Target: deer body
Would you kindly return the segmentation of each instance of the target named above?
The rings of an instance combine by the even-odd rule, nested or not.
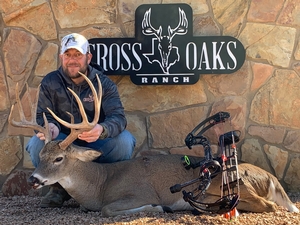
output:
[[[100,81],[97,76],[99,87],[98,94],[92,84],[87,77],[79,72],[85,79],[90,86],[94,95],[95,115],[93,122],[89,122],[85,113],[84,108],[78,96],[70,89],[79,106],[83,121],[79,124],[74,124],[74,118],[70,113],[71,123],[64,121],[58,117],[49,109],[52,116],[65,126],[71,129],[69,136],[64,141],[52,141],[46,116],[44,115],[45,127],[36,124],[36,116],[33,108],[31,121],[26,120],[18,95],[19,91],[17,85],[16,90],[17,100],[21,121],[17,122],[13,120],[11,112],[9,116],[9,122],[15,127],[29,127],[45,134],[46,144],[40,153],[40,163],[29,179],[29,183],[35,188],[58,183],[86,210],[101,211],[103,216],[112,216],[147,211],[161,212],[165,211],[186,210],[192,209],[191,205],[184,201],[181,192],[172,194],[169,188],[175,184],[181,184],[199,177],[199,169],[187,169],[181,164],[181,155],[161,155],[142,157],[120,162],[108,164],[101,164],[91,162],[102,154],[97,151],[76,146],[71,144],[81,132],[92,129],[97,123],[100,112],[102,90]],[[240,202],[237,206],[238,210],[257,212],[266,212],[275,211],[278,205],[285,207],[289,212],[299,212],[296,206],[292,203],[276,178],[268,172],[250,164],[243,163],[238,166],[239,176],[244,183],[240,186]],[[221,174],[214,178],[204,197],[202,202],[212,203],[219,199],[220,194]],[[185,16],[181,14],[182,19],[176,31],[180,33],[184,32]],[[188,192],[200,185],[196,183],[183,188]],[[153,31],[146,16],[145,23],[145,28],[150,29],[149,34]],[[36,103],[34,103],[34,107],[36,110]]]
[[[198,170],[186,170],[181,163],[181,156],[177,155],[140,157],[130,160],[107,164],[101,164],[93,162],[88,162],[99,156],[99,152],[91,150],[87,150],[71,145],[63,152],[56,141],[48,142],[40,154],[40,164],[33,173],[31,178],[31,182],[37,189],[45,185],[50,185],[58,182],[84,209],[95,211],[102,211],[104,216],[109,216],[140,211],[144,211],[146,206],[146,211],[183,210],[192,209],[191,205],[184,201],[180,192],[173,194],[170,191],[170,187],[176,183],[182,183],[197,177]]]
[[[181,155],[161,155],[142,157],[120,162],[108,164],[102,164],[90,162],[101,154],[97,151],[84,149],[71,145],[64,151],[61,150],[57,141],[48,142],[40,154],[41,160],[39,165],[33,173],[29,181],[37,188],[47,185],[53,184],[57,182],[86,210],[101,211],[103,216],[113,216],[121,214],[127,214],[145,211],[154,211],[158,212],[184,210],[191,210],[192,208],[188,203],[183,200],[181,192],[171,194],[170,187],[177,183],[183,183],[198,177],[199,169],[185,169],[181,162]],[[237,207],[239,210],[257,212],[268,212],[277,210],[277,204],[283,206],[292,212],[298,212],[296,206],[292,203],[275,177],[269,173],[255,166],[245,163],[239,164],[239,174],[243,182],[240,186],[240,202]],[[204,202],[214,202],[220,197],[220,181],[221,177],[219,174],[218,177],[214,178],[203,199]],[[184,188],[187,192],[198,185]]]
[[[291,212],[299,212],[296,206],[292,203],[281,185],[278,181],[277,178],[268,172],[258,167],[248,163],[239,163],[238,167],[239,173],[242,183],[240,186],[240,200],[237,209],[244,211],[248,211],[260,213],[263,212],[271,212],[276,210],[278,206],[282,206]],[[219,185],[221,182],[221,175],[212,180],[213,182],[207,191],[205,201],[213,202],[219,199],[220,193]]]

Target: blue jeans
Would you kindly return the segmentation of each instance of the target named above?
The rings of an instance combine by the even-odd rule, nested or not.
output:
[[[108,138],[101,140],[100,139],[94,142],[90,143],[83,141],[78,139],[73,142],[74,145],[81,146],[102,152],[102,155],[98,158],[93,161],[103,163],[108,163],[120,161],[130,159],[134,149],[136,141],[135,137],[129,132],[130,131],[125,130],[117,136],[113,138]],[[29,141],[26,147],[26,151],[30,154],[31,160],[34,166],[37,167],[40,161],[39,154],[44,146],[44,141],[41,141],[37,136],[33,136]],[[67,135],[61,132],[55,140],[61,140],[65,139]]]

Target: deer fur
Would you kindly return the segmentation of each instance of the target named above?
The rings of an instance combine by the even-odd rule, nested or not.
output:
[[[73,145],[68,146],[66,150],[61,150],[59,146],[59,141],[48,142],[40,153],[40,163],[28,180],[34,188],[39,188],[45,185],[50,185],[57,182],[80,204],[83,209],[94,211],[101,211],[103,216],[114,216],[122,214],[128,214],[146,211],[155,212],[192,210],[192,207],[183,200],[182,192],[174,193],[170,193],[170,187],[177,183],[179,184],[197,178],[199,174],[199,169],[185,169],[181,162],[181,155],[158,155],[134,158],[130,160],[107,164],[103,164],[91,162],[102,154],[98,151],[87,149]],[[253,165],[242,162],[239,166],[239,175],[243,183],[240,187],[240,201],[237,206],[237,210],[255,212],[271,212],[276,210],[278,205],[284,207],[291,212],[300,212],[297,208],[290,200],[283,188],[275,177],[269,173]],[[204,197],[204,201],[209,202],[216,201],[220,195],[220,174],[218,177],[214,178]],[[196,187],[192,185],[183,189],[189,191]]]

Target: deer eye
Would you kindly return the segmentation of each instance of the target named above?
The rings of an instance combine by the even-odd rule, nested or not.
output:
[[[59,162],[63,160],[63,157],[58,157],[54,160],[54,164],[56,162]]]

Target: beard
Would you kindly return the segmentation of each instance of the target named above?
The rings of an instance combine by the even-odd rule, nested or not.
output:
[[[88,62],[87,59],[84,65],[85,66],[82,66],[78,63],[70,63],[65,66],[62,66],[63,71],[69,78],[74,79],[81,77],[81,76],[78,72],[78,71],[84,74],[86,74],[88,65]],[[78,70],[73,67],[80,67],[79,70]]]

